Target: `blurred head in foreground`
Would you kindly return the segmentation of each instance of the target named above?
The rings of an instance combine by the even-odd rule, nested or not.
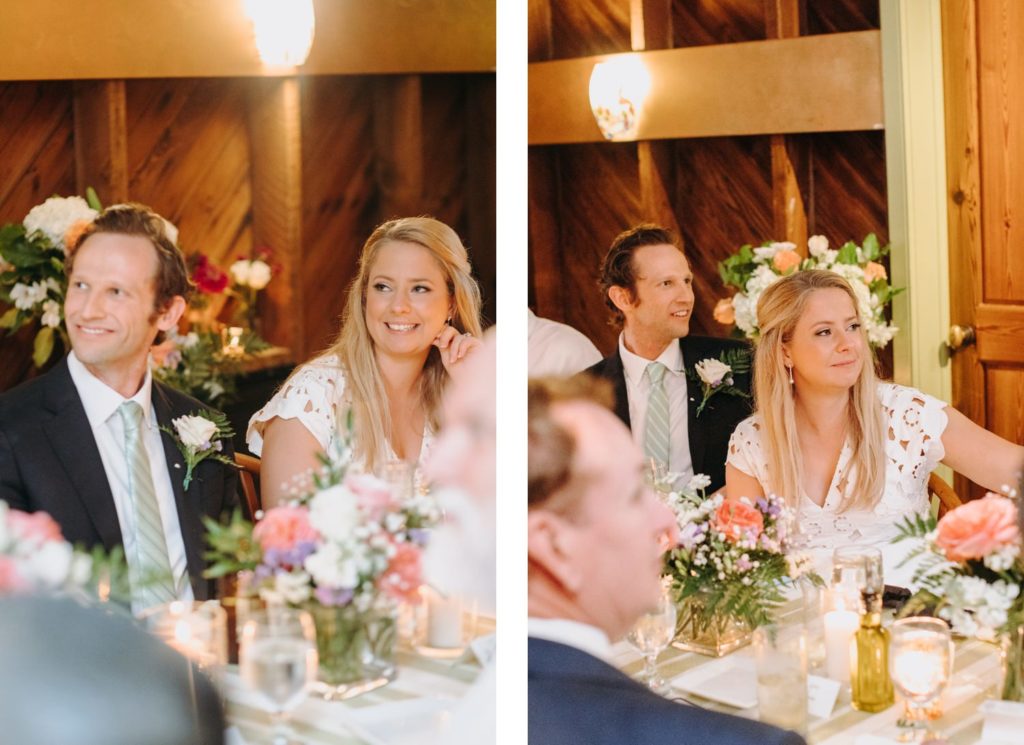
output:
[[[644,483],[642,455],[625,427],[609,409],[612,393],[608,383],[584,376],[566,380],[542,379],[530,380],[528,422],[528,592],[530,617],[574,620],[601,628],[612,640],[624,634],[641,614],[653,606],[659,597],[664,535],[676,530],[673,514]]]
[[[225,724],[219,698],[208,678],[196,673],[194,707],[187,663],[180,655],[124,617],[96,608],[87,608],[67,598],[14,596],[0,598],[0,740],[21,745],[68,743],[79,745],[185,745],[222,743]]]
[[[455,593],[476,599],[485,613],[495,610],[495,581],[496,553],[495,549],[496,427],[496,331],[492,328],[484,336],[484,348],[467,358],[463,367],[457,368],[445,396],[442,429],[433,446],[427,473],[435,487],[438,501],[445,513],[445,522],[433,535],[425,557],[427,579],[444,593]]]

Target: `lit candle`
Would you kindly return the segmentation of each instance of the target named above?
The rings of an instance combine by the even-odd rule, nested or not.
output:
[[[462,648],[462,602],[457,596],[444,596],[437,592],[431,592],[427,594],[428,601],[427,614],[428,618],[427,631],[427,645],[436,648]]]
[[[850,648],[851,640],[860,625],[860,616],[852,610],[836,609],[824,614],[824,627],[828,677],[845,683],[850,681],[850,661],[851,653]]]

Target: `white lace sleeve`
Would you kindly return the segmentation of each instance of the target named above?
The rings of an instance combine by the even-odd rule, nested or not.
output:
[[[263,436],[267,423],[275,417],[283,419],[298,419],[313,436],[324,450],[328,450],[336,432],[337,407],[342,398],[345,382],[338,358],[332,355],[314,360],[302,366],[285,384],[266,405],[251,417],[245,439],[251,452],[260,457],[263,445]]]
[[[944,410],[948,404],[914,388],[883,383],[879,388],[879,396],[889,422],[886,438],[886,454],[891,466],[896,468],[899,481],[906,493],[923,490],[930,473],[946,455],[941,438],[948,423],[948,417]]]
[[[739,423],[730,438],[727,459],[727,464],[731,465],[744,473],[758,479],[764,486],[766,479],[766,465],[761,443],[761,435],[759,419],[755,414]]]

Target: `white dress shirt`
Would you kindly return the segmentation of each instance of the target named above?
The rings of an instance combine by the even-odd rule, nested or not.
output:
[[[566,645],[577,649],[606,662],[611,659],[611,644],[607,635],[600,628],[574,620],[528,617],[528,636]]]
[[[143,409],[143,437],[148,456],[171,566],[179,600],[193,600],[193,592],[187,574],[187,563],[174,494],[159,428],[151,400],[152,376],[148,370],[139,391],[127,400],[87,370],[72,351],[68,357],[69,372],[82,402],[96,442],[115,504],[126,556],[132,556],[136,548],[135,515],[129,490],[129,471],[124,445],[124,426],[118,410],[121,404],[129,400],[137,402]],[[176,477],[184,479],[184,471],[176,472]]]
[[[688,439],[688,414],[687,383],[682,352],[678,342],[671,342],[656,360],[649,360],[632,353],[625,347],[624,334],[620,333],[618,345],[625,376],[631,427],[634,441],[643,451],[646,416],[651,386],[649,378],[645,373],[648,365],[654,361],[662,363],[668,369],[662,380],[668,397],[670,426],[670,454],[669,471],[680,475],[680,483],[687,483],[694,474]]]
[[[576,329],[566,324],[538,317],[528,308],[528,373],[529,377],[548,376],[570,376],[580,372],[601,361],[603,356],[589,338]]]

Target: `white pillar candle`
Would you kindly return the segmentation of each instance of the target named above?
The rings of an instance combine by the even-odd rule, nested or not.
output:
[[[850,610],[833,610],[824,614],[824,624],[827,668],[829,677],[844,683],[848,683],[850,679],[850,646],[852,638],[859,626],[860,620],[858,614]]]
[[[437,648],[462,648],[462,600],[456,596],[450,596],[446,597],[436,592],[429,592],[427,596],[427,646]]]

